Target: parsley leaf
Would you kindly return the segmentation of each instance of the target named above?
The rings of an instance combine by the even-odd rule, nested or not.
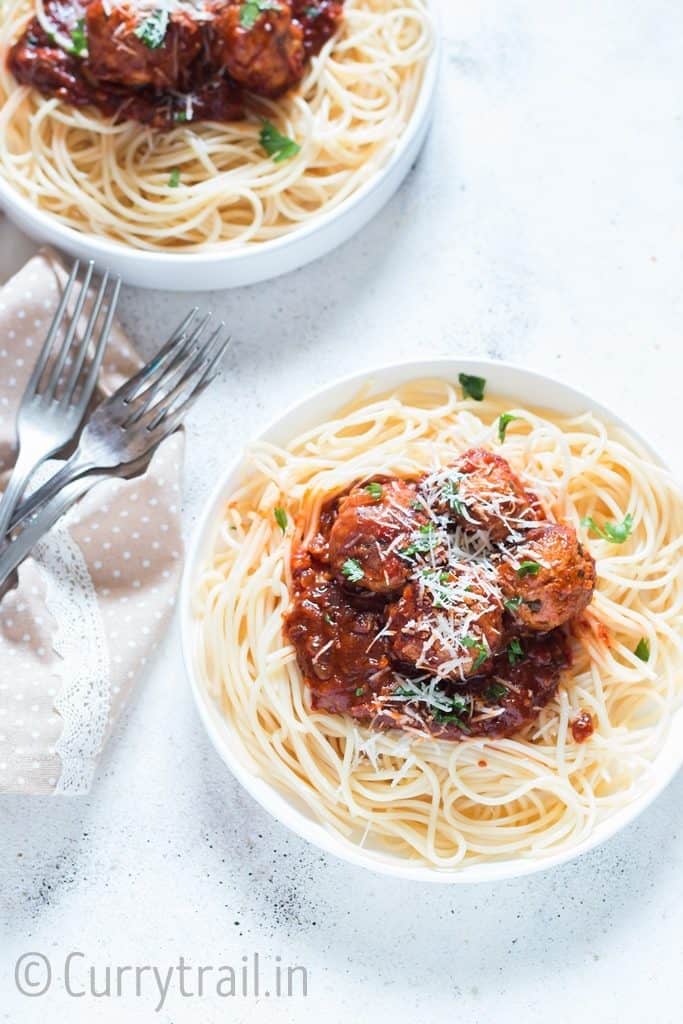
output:
[[[87,35],[85,25],[85,19],[81,18],[78,21],[76,26],[71,33],[71,41],[72,45],[70,51],[71,54],[78,57],[87,52]]]
[[[591,530],[603,539],[615,544],[622,544],[628,539],[632,532],[633,526],[633,517],[629,512],[625,517],[622,523],[615,523],[605,522],[602,527],[598,526],[590,515],[582,518],[581,525]]]
[[[475,637],[469,636],[462,637],[462,644],[465,648],[477,651],[477,656],[472,667],[473,671],[479,668],[487,659],[490,653],[488,645]]]
[[[366,485],[364,489],[373,499],[378,500],[382,497],[383,493],[383,488],[381,484],[377,482],[372,482]]]
[[[364,693],[364,688],[362,687],[358,687],[355,691],[355,696],[362,696]]]
[[[459,373],[459,381],[462,388],[464,397],[470,397],[477,401],[482,401],[484,397],[486,382],[484,378],[463,373]]]
[[[347,559],[342,567],[342,573],[350,582],[355,583],[360,581],[365,575],[363,568],[357,560],[353,559]]]
[[[323,616],[325,622],[330,625],[335,625],[335,621],[331,615],[327,612],[325,612]]]
[[[240,10],[240,24],[242,28],[251,29],[255,24],[262,13],[268,11],[279,11],[282,9],[277,0],[248,0],[242,4]]]
[[[309,6],[305,8],[305,15],[312,19],[319,17],[322,12],[320,8],[315,6]]]
[[[188,120],[186,111],[176,111],[173,115],[174,122],[181,123],[185,122]]]
[[[462,516],[465,511],[465,504],[462,499],[458,494],[460,480],[449,480],[443,489],[442,496],[447,503],[450,509],[458,515]]]
[[[441,724],[455,724],[463,733],[467,734],[471,733],[471,729],[465,724],[460,715],[454,712],[444,712],[437,709],[433,712],[433,717],[435,721]]]
[[[135,36],[139,38],[149,49],[156,49],[163,45],[166,35],[169,23],[169,11],[165,8],[158,8],[151,13],[146,19],[140,23],[134,31]]]
[[[508,694],[508,688],[502,684],[494,682],[489,685],[485,691],[485,696],[490,700],[497,701]]]
[[[419,554],[426,554],[431,552],[436,543],[436,534],[432,523],[420,526],[418,533],[414,536],[410,545],[398,553],[405,558],[412,558]]]
[[[437,708],[433,710],[433,719],[440,724],[454,724],[464,733],[472,732],[463,720],[463,716],[468,716],[471,712],[471,703],[468,699],[459,695],[455,695],[450,699],[451,705],[448,710],[442,710]]]
[[[508,660],[511,666],[518,664],[516,663],[524,658],[524,652],[519,639],[514,637],[508,646]]]
[[[263,119],[260,135],[260,143],[267,154],[272,157],[273,161],[277,163],[293,157],[300,152],[301,147],[295,141],[280,133],[274,125],[268,120]]]
[[[171,188],[177,188],[180,183],[180,172],[179,168],[175,167],[171,171],[168,182],[168,186]]]
[[[645,638],[641,638],[638,643],[634,651],[635,655],[643,662],[648,662],[650,655],[650,646],[649,641]]]
[[[279,506],[274,509],[274,517],[283,534],[285,533],[288,523],[288,517],[284,508]]]
[[[517,570],[517,575],[519,578],[523,578],[528,575],[536,576],[539,572],[541,567],[540,564],[534,561],[526,560],[521,562],[519,567]]]
[[[513,421],[521,418],[511,413],[505,413],[500,415],[498,423],[498,436],[501,443],[505,441],[507,429],[508,425]]]
[[[513,612],[517,610],[520,606],[522,602],[522,598],[520,596],[516,596],[509,599],[504,600],[504,606],[508,611]]]

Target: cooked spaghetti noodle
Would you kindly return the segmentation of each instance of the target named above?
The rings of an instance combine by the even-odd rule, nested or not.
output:
[[[646,787],[649,767],[662,746],[683,690],[681,669],[683,613],[683,501],[671,478],[626,434],[589,414],[568,418],[486,397],[481,403],[462,399],[446,382],[415,382],[383,397],[360,400],[331,421],[306,432],[282,449],[260,442],[249,453],[244,482],[228,502],[195,594],[195,654],[201,677],[223,708],[251,770],[307,807],[312,815],[348,840],[443,868],[495,859],[538,858],[575,847],[589,836],[598,823],[629,803]],[[452,462],[455,455],[475,445],[500,452],[554,516],[575,526],[597,563],[597,589],[592,603],[572,627],[573,666],[535,722],[510,739],[468,739],[454,743],[407,732],[376,732],[346,716],[314,711],[293,650],[283,636],[283,619],[291,600],[291,543],[314,531],[324,499],[358,480],[384,475],[409,477]],[[583,517],[620,522],[632,515],[631,533],[617,544],[580,525]],[[580,712],[589,713],[596,728],[585,742],[576,743],[569,725]],[[497,434],[500,414],[513,412],[503,443]]]
[[[312,60],[299,89],[278,99],[252,98],[247,119],[224,124],[216,122],[183,123],[162,134],[133,121],[117,121],[91,108],[78,109],[16,82],[6,64],[9,50],[36,12],[35,0],[6,0],[0,7],[0,174],[21,194],[68,226],[152,251],[185,252],[250,245],[277,239],[338,206],[374,176],[389,159],[415,108],[433,41],[431,23],[425,0],[346,0],[342,28]],[[262,148],[259,135],[265,118],[302,147],[293,158],[276,162]]]

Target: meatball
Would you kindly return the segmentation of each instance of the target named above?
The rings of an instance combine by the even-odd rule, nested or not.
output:
[[[492,657],[502,646],[502,603],[497,589],[486,569],[470,566],[447,570],[424,570],[419,581],[407,584],[399,601],[389,608],[389,618],[393,656],[402,663],[441,677],[463,678],[488,670]]]
[[[215,3],[211,48],[213,61],[229,73],[234,80],[258,95],[276,98],[303,78],[306,54],[304,46],[304,29],[298,21],[293,20],[290,6],[282,2],[277,8],[262,10],[253,25],[243,25],[242,2]]]
[[[89,69],[95,78],[130,87],[150,86],[156,89],[182,89],[184,75],[189,65],[198,56],[202,46],[202,31],[199,22],[180,9],[169,15],[161,9],[143,17],[131,6],[112,6],[111,13],[107,13],[103,0],[92,0],[85,12]]]
[[[413,507],[416,497],[416,486],[399,480],[390,480],[382,483],[376,482],[356,487],[340,502],[337,516],[329,536],[329,558],[333,569],[339,578],[360,588],[377,593],[391,593],[406,584],[415,562],[405,554],[410,550],[414,535],[422,527],[427,530],[425,515]]]
[[[513,561],[510,556],[499,565],[498,576],[506,607],[521,629],[533,632],[546,632],[563,624],[582,611],[591,600],[595,585],[595,562],[579,542],[575,531],[567,526],[553,524],[533,530],[528,534],[523,544],[515,549]]]
[[[441,514],[446,514],[467,529],[488,531],[491,541],[500,541],[543,518],[540,506],[535,496],[528,493],[505,459],[485,449],[474,448],[465,452],[451,468],[431,475],[423,483],[423,493],[431,508]]]

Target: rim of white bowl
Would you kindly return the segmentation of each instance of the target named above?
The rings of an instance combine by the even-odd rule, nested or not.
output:
[[[143,266],[174,265],[189,261],[194,266],[200,263],[208,267],[218,264],[235,263],[248,256],[253,258],[257,253],[271,254],[287,249],[289,245],[301,242],[345,217],[348,212],[363,203],[379,189],[417,137],[430,116],[435,92],[441,53],[440,17],[433,0],[426,0],[434,31],[434,45],[425,65],[424,74],[417,101],[405,129],[389,158],[372,177],[333,209],[321,214],[302,227],[293,229],[279,238],[255,244],[252,249],[247,243],[231,249],[229,243],[224,243],[225,247],[206,251],[169,253],[144,250],[116,240],[69,227],[51,214],[38,208],[9,182],[0,175],[0,209],[12,205],[37,227],[47,224],[52,232],[73,245],[82,244],[85,238],[94,259],[126,254],[139,261]]]
[[[587,838],[570,849],[536,859],[522,857],[450,868],[440,868],[362,847],[347,840],[296,807],[284,792],[251,772],[247,764],[228,746],[228,737],[240,745],[231,727],[195,671],[194,626],[191,603],[197,567],[214,534],[218,522],[217,507],[230,490],[244,463],[244,451],[230,463],[206,499],[188,547],[180,592],[181,643],[184,663],[200,718],[219,756],[239,782],[264,810],[286,827],[316,847],[348,863],[390,877],[435,884],[472,884],[501,881],[545,871],[572,861],[616,835],[644,811],[669,784],[683,765],[683,706],[674,712],[666,743],[649,768],[649,785],[630,803],[598,824]],[[337,379],[291,405],[270,421],[254,440],[270,436],[289,420],[322,402],[328,402],[328,415],[332,415],[347,399],[335,397],[337,391],[359,390],[364,385],[378,381],[370,394],[385,390],[385,378],[395,376],[405,383],[412,379],[441,378],[457,384],[457,373],[521,376],[541,387],[550,385],[570,403],[584,405],[607,422],[621,427],[651,455],[654,461],[667,468],[667,464],[652,443],[610,409],[589,394],[546,374],[512,363],[473,357],[442,357],[429,360],[407,360],[381,365]],[[509,391],[494,384],[495,393],[513,397],[514,385]],[[285,444],[292,438],[283,435],[278,442]]]

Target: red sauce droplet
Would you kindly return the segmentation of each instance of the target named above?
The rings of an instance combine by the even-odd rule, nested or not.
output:
[[[482,768],[487,767],[487,763],[486,760],[479,760],[478,762],[478,766]]]
[[[571,724],[571,729],[574,740],[578,743],[584,743],[593,733],[595,728],[592,716],[588,711],[581,710]]]

